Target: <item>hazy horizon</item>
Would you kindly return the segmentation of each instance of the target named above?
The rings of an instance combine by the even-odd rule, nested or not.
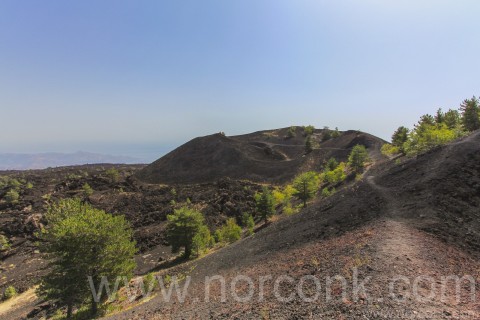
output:
[[[401,125],[412,126],[422,114],[435,112],[437,108],[457,108],[462,100],[480,93],[478,53],[480,48],[478,40],[480,1],[404,1],[395,3],[376,0],[357,1],[269,0],[160,2],[156,1],[7,1],[0,2],[0,101],[3,133],[0,137],[0,153],[76,152],[83,151],[136,157],[151,161],[193,138],[221,131],[233,135],[294,125],[307,125],[337,127],[341,130],[361,130],[388,140],[394,129]]]

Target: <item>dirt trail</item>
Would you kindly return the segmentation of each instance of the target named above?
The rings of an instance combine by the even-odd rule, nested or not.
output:
[[[37,302],[38,302],[38,298],[35,293],[36,288],[32,288],[23,293],[0,304],[0,319],[17,319],[25,317],[34,307]]]

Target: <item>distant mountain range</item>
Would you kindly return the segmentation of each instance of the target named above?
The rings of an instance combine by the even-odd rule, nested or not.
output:
[[[40,169],[51,167],[101,163],[124,164],[134,164],[144,162],[140,159],[126,156],[118,156],[94,153],[80,151],[73,153],[44,153],[32,154],[10,153],[0,153],[0,170],[17,170]]]

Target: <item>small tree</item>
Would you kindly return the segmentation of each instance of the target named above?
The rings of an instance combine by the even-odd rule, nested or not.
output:
[[[304,128],[304,134],[305,136],[309,136],[313,134],[315,129],[315,127],[311,125],[309,125]]]
[[[272,216],[275,212],[275,202],[272,194],[269,188],[265,187],[264,186],[261,193],[257,193],[255,197],[257,210],[264,221],[266,223],[268,222],[268,218]]]
[[[311,172],[306,172],[302,174],[295,178],[293,185],[296,191],[293,195],[302,201],[303,201],[303,207],[307,207],[307,201],[313,198],[318,190],[319,186],[319,177],[317,173],[310,171]]]
[[[330,130],[328,126],[325,126],[323,130],[322,141],[324,142],[331,139],[332,137],[332,130]]]
[[[118,171],[114,168],[111,168],[107,170],[106,169],[105,173],[111,182],[114,183],[119,181],[120,175]]]
[[[10,189],[5,195],[5,200],[9,203],[13,204],[18,202],[19,198],[20,197],[18,192],[14,189]]]
[[[392,145],[398,148],[403,154],[404,150],[403,147],[405,142],[407,142],[408,138],[409,129],[403,126],[401,126],[396,130],[392,136]]]
[[[213,246],[215,241],[207,225],[201,225],[198,231],[193,238],[193,247],[196,252],[196,255],[199,256],[209,248]]]
[[[470,99],[467,99],[462,102],[460,109],[462,112],[462,121],[465,131],[474,131],[480,128],[480,112],[479,101],[475,96]]]
[[[307,136],[305,143],[305,151],[307,154],[313,151],[313,144],[311,136],[309,136],[311,135]]]
[[[135,243],[132,239],[133,233],[128,223],[123,216],[113,216],[102,211],[94,208],[78,199],[65,199],[50,207],[45,217],[47,221],[47,227],[43,229],[39,236],[43,241],[43,250],[50,261],[50,273],[43,278],[37,293],[47,299],[56,301],[59,306],[67,306],[67,317],[71,318],[74,305],[81,305],[90,298],[92,315],[97,314],[99,300],[91,293],[90,282],[98,289],[102,278],[114,279],[118,276],[125,276],[130,279],[136,266],[134,256],[136,252]],[[103,301],[108,297],[103,297]]]
[[[253,234],[255,226],[255,222],[253,217],[251,214],[245,213],[242,216],[242,226],[247,230],[246,234],[249,235]]]
[[[296,135],[296,127],[294,126],[292,126],[288,129],[287,134],[287,138],[294,138]]]
[[[204,218],[201,212],[185,207],[181,207],[180,209],[176,209],[173,214],[167,216],[168,222],[166,232],[167,230],[167,239],[172,247],[172,252],[176,253],[182,248],[184,248],[184,255],[185,259],[190,258],[194,242],[194,238],[201,230],[204,225]]]
[[[456,110],[449,109],[444,115],[444,122],[447,126],[450,129],[454,129],[458,127],[461,123],[461,118],[460,113]]]
[[[90,197],[93,193],[93,190],[91,186],[87,183],[85,183],[82,187],[84,197],[86,198]]]
[[[341,134],[337,126],[334,131],[331,133],[331,137],[334,138],[336,138],[340,136]]]
[[[368,153],[364,145],[356,145],[352,150],[349,156],[348,161],[349,166],[356,172],[358,172],[362,169],[364,168],[365,163],[368,159]]]
[[[338,166],[338,162],[335,158],[331,157],[327,162],[325,166],[325,170],[328,171],[332,171]]]

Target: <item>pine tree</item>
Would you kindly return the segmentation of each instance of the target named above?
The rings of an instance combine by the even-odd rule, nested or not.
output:
[[[307,154],[313,151],[313,143],[311,137],[311,135],[307,136],[305,143],[305,150],[306,154]]]
[[[294,196],[303,201],[303,207],[307,207],[307,201],[313,198],[318,190],[319,186],[319,177],[315,172],[311,171],[310,172],[306,172],[302,174],[295,178],[293,185],[296,191],[294,194]]]
[[[355,172],[359,172],[364,167],[365,163],[368,159],[368,153],[364,145],[356,145],[352,150],[350,154],[348,159],[348,163],[350,166]]]
[[[480,112],[479,101],[474,95],[471,99],[467,99],[462,102],[460,109],[462,112],[462,121],[465,131],[474,131],[480,129]]]
[[[392,145],[396,147],[403,153],[404,153],[404,149],[403,148],[404,144],[408,139],[409,129],[403,126],[401,126],[396,130],[392,136]]]
[[[201,212],[183,206],[182,208],[174,210],[173,214],[167,216],[168,221],[167,228],[167,239],[172,247],[172,252],[177,253],[183,246],[184,250],[184,258],[187,259],[191,257],[194,241],[194,237],[202,230],[202,226],[204,226],[204,218]]]
[[[267,187],[263,187],[262,192],[257,194],[255,198],[256,202],[256,206],[257,210],[264,221],[266,223],[268,222],[268,218],[272,216],[275,212],[274,198],[271,192]]]
[[[71,318],[73,308],[84,303],[87,299],[91,299],[91,309],[92,315],[97,314],[97,302],[91,292],[88,280],[89,276],[97,288],[103,276],[112,280],[119,276],[131,277],[136,264],[134,258],[136,252],[135,243],[132,239],[133,233],[128,223],[123,216],[113,216],[83,203],[78,199],[65,199],[50,207],[45,217],[48,224],[39,236],[43,240],[42,251],[46,253],[50,261],[50,273],[43,278],[38,293],[50,300],[54,300],[61,306],[67,306],[67,318]]]

